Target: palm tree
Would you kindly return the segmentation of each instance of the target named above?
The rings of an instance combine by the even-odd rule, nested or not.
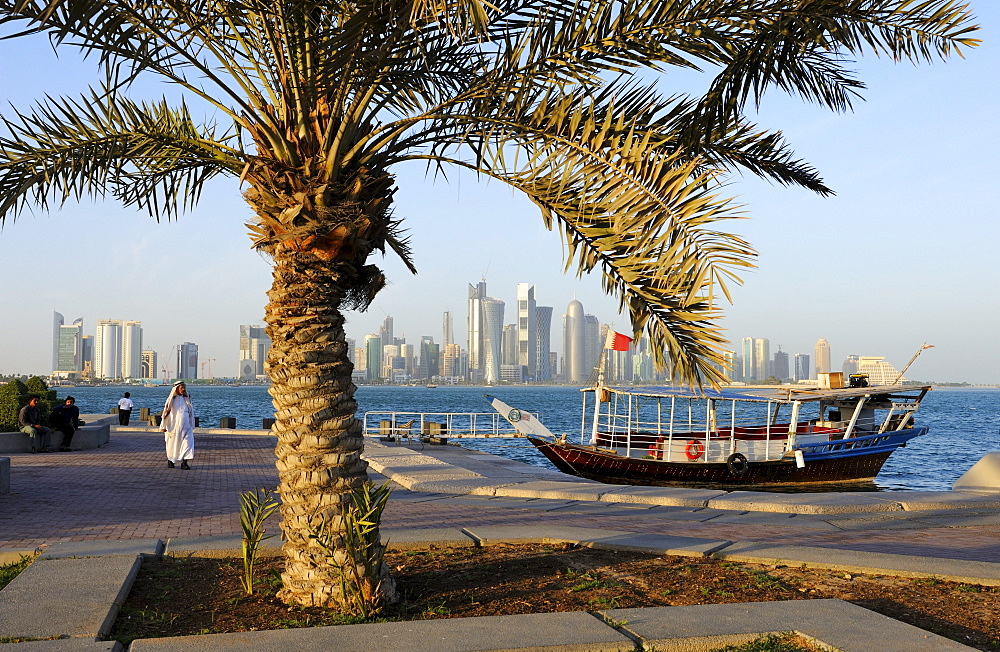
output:
[[[267,363],[276,412],[277,456],[287,565],[281,597],[292,604],[338,605],[340,587],[306,528],[310,518],[339,519],[350,492],[367,478],[343,324],[345,310],[366,308],[386,281],[369,257],[391,250],[414,272],[401,221],[393,216],[394,165],[422,160],[435,175],[456,166],[516,187],[538,206],[544,223],[565,238],[567,269],[601,274],[605,288],[630,315],[634,334],[648,336],[660,364],[668,358],[679,380],[714,383],[724,341],[716,325],[719,296],[754,259],[751,246],[718,225],[739,215],[739,207],[717,193],[726,173],[738,169],[826,194],[831,192],[808,164],[796,159],[780,133],[765,132],[744,118],[744,108],[774,86],[836,110],[847,110],[864,86],[849,69],[849,58],[868,51],[914,62],[943,58],[975,44],[969,8],[951,0],[377,0],[0,0],[0,30],[9,37],[42,32],[58,50],[75,48],[98,61],[107,78],[80,98],[45,98],[29,111],[9,110],[0,140],[0,220],[14,220],[26,209],[106,194],[168,220],[196,203],[207,181],[220,174],[239,180],[252,213],[248,226],[253,245],[274,260],[266,318],[273,345]],[[132,81],[154,76],[213,107],[216,122],[195,122],[187,104],[130,99]],[[705,70],[709,86],[703,96],[659,93],[655,77],[635,74],[674,68]]]

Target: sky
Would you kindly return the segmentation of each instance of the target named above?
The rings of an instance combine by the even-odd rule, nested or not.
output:
[[[811,354],[817,338],[829,340],[835,370],[847,354],[884,356],[900,369],[924,342],[932,344],[906,376],[936,382],[1000,383],[1000,299],[997,292],[999,225],[994,189],[1000,165],[1000,5],[982,0],[973,3],[984,42],[961,58],[917,66],[868,57],[854,64],[868,87],[850,113],[839,114],[772,92],[751,118],[767,128],[782,130],[799,157],[814,165],[837,194],[827,198],[737,173],[721,191],[745,206],[745,218],[726,226],[750,241],[759,253],[756,269],[744,274],[720,323],[735,350],[743,337],[768,338],[773,351]],[[261,324],[271,278],[268,260],[250,249],[244,222],[250,217],[236,180],[218,180],[206,190],[198,207],[173,222],[162,222],[112,202],[89,199],[7,221],[0,233],[0,260],[8,276],[0,288],[0,373],[47,374],[52,360],[52,311],[63,313],[67,323],[82,316],[85,334],[92,334],[98,318],[142,320],[145,346],[167,357],[181,341],[198,343],[205,376],[236,375],[239,324]],[[467,285],[485,279],[489,294],[507,302],[505,322],[515,321],[517,283],[535,284],[537,304],[553,306],[553,348],[561,351],[561,315],[574,297],[603,322],[628,332],[628,319],[617,314],[617,302],[603,294],[600,277],[564,272],[564,251],[558,234],[545,230],[536,207],[507,188],[455,170],[447,180],[428,178],[421,166],[398,167],[395,212],[409,231],[418,275],[412,276],[393,256],[373,258],[386,272],[390,283],[366,313],[348,312],[347,335],[360,341],[391,314],[397,335],[414,344],[426,334],[441,342],[441,313],[452,311],[457,342],[465,346]],[[43,95],[77,95],[99,79],[94,67],[69,50],[55,57],[44,40],[0,41],[0,115],[9,115],[11,104],[23,110]],[[663,77],[663,91],[697,88],[704,79]],[[148,87],[143,92],[170,93],[170,89]]]

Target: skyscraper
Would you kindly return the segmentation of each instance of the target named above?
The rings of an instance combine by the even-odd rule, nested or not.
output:
[[[582,302],[575,299],[568,304],[563,320],[563,331],[564,353],[563,362],[565,381],[570,384],[582,384],[588,377],[590,373],[586,369],[585,314]]]
[[[549,306],[536,306],[536,349],[537,371],[535,381],[546,382],[552,379],[554,373],[550,361],[551,346],[550,342],[551,336],[551,323],[553,308]]]
[[[794,374],[793,379],[796,383],[801,380],[807,380],[811,378],[810,371],[810,356],[807,354],[795,354],[794,359]]]
[[[468,292],[468,318],[467,322],[469,371],[470,379],[474,382],[480,382],[482,378],[482,369],[485,357],[483,348],[484,328],[484,319],[482,307],[482,301],[486,296],[486,283],[483,281],[475,285],[469,285]]]
[[[751,337],[744,337],[741,342],[741,348],[740,353],[742,372],[741,379],[745,382],[749,383],[757,378],[757,371],[755,361],[755,352],[754,339]]]
[[[60,328],[65,324],[63,314],[53,311],[53,336],[52,357],[51,370],[57,370],[59,365]]]
[[[831,371],[831,357],[830,344],[824,338],[820,338],[816,343],[815,348],[815,369],[816,373],[827,373]]]
[[[518,317],[518,364],[526,367],[528,378],[533,379],[537,377],[537,321],[535,294],[535,287],[527,283],[519,283],[517,287]]]
[[[60,325],[58,331],[58,351],[57,362],[53,369],[57,376],[67,378],[79,375],[83,369],[82,344],[83,332],[83,319],[77,319],[70,325]]]
[[[198,378],[198,347],[195,343],[185,342],[177,346],[177,378],[184,379],[193,380]]]
[[[446,310],[443,314],[442,324],[443,334],[443,346],[454,343],[454,323],[452,313]]]
[[[142,378],[142,365],[143,333],[141,321],[103,319],[97,321],[94,356],[94,377],[98,379],[135,379]]]
[[[509,366],[517,364],[517,324],[508,324],[503,327],[502,344],[501,349],[502,365],[507,365]]]
[[[142,378],[142,367],[143,331],[140,321],[122,321],[122,351],[121,362],[122,366],[121,377],[127,379],[135,379]]]
[[[505,305],[503,301],[490,297],[486,297],[481,300],[483,319],[483,325],[481,346],[483,353],[482,375],[481,380],[487,384],[494,384],[500,381],[500,375],[502,340],[504,312]]]
[[[378,382],[381,378],[382,343],[378,334],[370,334],[365,336],[364,343],[364,351],[366,375],[367,382],[372,383]]]
[[[101,319],[97,320],[94,357],[94,378],[99,379],[108,379],[112,380],[121,378],[122,340],[122,322],[118,320]]]
[[[264,365],[271,345],[271,341],[264,328],[258,325],[239,325],[239,370],[238,379],[243,380],[253,380],[265,374]]]
[[[773,375],[781,381],[788,381],[791,377],[789,371],[789,357],[787,353],[782,351],[779,344],[779,350],[774,354],[773,365]]]
[[[604,345],[605,340],[601,338],[601,324],[595,315],[587,314],[584,319],[584,340],[585,358],[584,381],[588,380],[595,372],[599,364]]]
[[[770,353],[769,340],[765,338],[756,338],[754,341],[754,364],[757,375],[756,380],[763,380],[773,375],[772,364]]]

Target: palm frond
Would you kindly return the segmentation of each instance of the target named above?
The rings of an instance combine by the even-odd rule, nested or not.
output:
[[[153,217],[170,219],[196,203],[206,182],[218,174],[238,175],[242,166],[239,152],[226,144],[230,137],[217,136],[212,126],[195,126],[185,104],[174,110],[164,101],[141,105],[109,92],[93,90],[78,99],[51,99],[37,105],[33,112],[2,118],[8,134],[0,136],[0,220],[9,215],[13,219],[29,205],[47,209],[50,203],[60,204],[86,196],[101,197],[111,194],[126,204],[146,209]]]

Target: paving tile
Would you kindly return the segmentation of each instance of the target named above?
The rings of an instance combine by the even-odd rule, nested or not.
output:
[[[559,613],[383,623],[370,625],[352,625],[203,636],[136,640],[132,644],[129,652],[184,652],[192,650],[210,650],[214,652],[287,652],[291,650],[349,650],[353,652],[428,652],[469,652],[474,650],[579,652],[634,651],[632,641],[590,614],[582,612]]]
[[[974,649],[840,600],[798,600],[800,601],[683,606],[659,608],[610,610],[604,613],[607,619],[626,623],[622,628],[638,638],[648,647],[661,652],[673,652],[717,649],[724,646],[742,644],[766,634],[796,631],[842,652],[939,652]]]

